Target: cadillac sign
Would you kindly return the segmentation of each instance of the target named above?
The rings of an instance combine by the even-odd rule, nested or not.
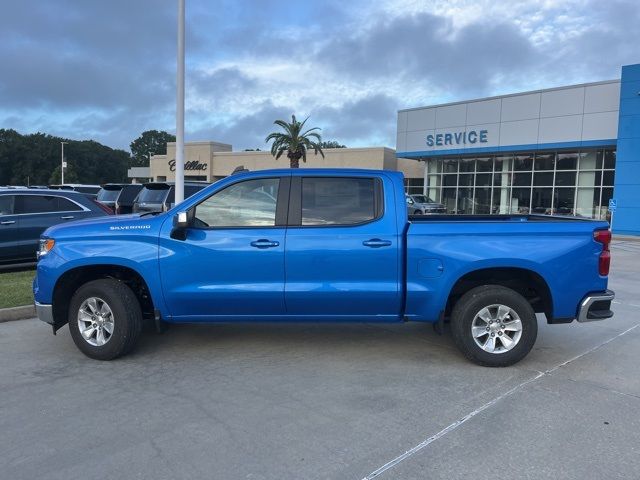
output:
[[[194,161],[189,161],[185,162],[184,167],[184,171],[206,171],[208,166],[206,163],[202,163],[196,160],[192,160]],[[175,172],[176,161],[177,160],[173,159],[168,162],[168,164],[171,172]]]

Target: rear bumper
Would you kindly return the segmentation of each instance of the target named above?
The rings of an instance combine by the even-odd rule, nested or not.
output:
[[[581,302],[578,309],[578,314],[577,318],[578,322],[587,322],[607,319],[614,315],[610,308],[612,300],[615,298],[615,293],[609,289],[603,292],[593,293],[586,296]]]
[[[52,305],[42,304],[35,302],[35,306],[37,317],[42,321],[51,325],[54,325],[54,322],[52,309]]]

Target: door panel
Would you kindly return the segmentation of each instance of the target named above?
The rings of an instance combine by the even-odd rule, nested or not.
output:
[[[166,238],[162,234],[160,269],[167,306],[174,317],[194,317],[237,316],[284,315],[284,258],[285,228],[267,228],[263,229],[227,229],[211,230],[189,229],[184,240]],[[263,240],[279,244],[271,247],[255,247],[250,243]]]
[[[285,298],[288,315],[318,316],[322,319],[344,319],[361,317],[386,319],[399,316],[401,308],[401,299],[399,259],[400,245],[395,219],[395,205],[382,205],[384,196],[381,183],[367,184],[360,181],[349,184],[349,179],[339,179],[314,181],[303,178],[299,189],[292,184],[292,205],[298,205],[301,217],[292,219],[300,226],[288,226],[285,260],[286,270]],[[293,199],[293,195],[301,195],[301,200],[296,203]],[[347,222],[358,223],[350,226],[334,224]]]
[[[266,316],[279,317],[285,316],[284,291],[284,253],[286,229],[286,211],[288,207],[289,177],[283,178],[262,178],[237,182],[218,191],[191,209],[193,213],[193,227],[176,233],[169,221],[164,224],[160,238],[160,270],[165,300],[173,318],[178,321],[201,321],[221,319],[260,319]]]

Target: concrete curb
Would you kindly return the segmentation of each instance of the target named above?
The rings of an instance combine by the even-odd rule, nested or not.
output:
[[[34,318],[36,316],[35,307],[32,305],[23,306],[0,309],[0,323],[18,320]]]

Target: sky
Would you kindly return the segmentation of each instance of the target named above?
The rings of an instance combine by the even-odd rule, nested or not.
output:
[[[214,140],[233,144],[233,149],[267,148],[264,140],[276,119],[307,118],[309,126],[321,127],[324,140],[335,140],[352,147],[395,146],[397,110],[571,84],[619,78],[621,65],[640,63],[640,2],[636,0],[543,0],[539,1],[459,0],[313,1],[247,0],[186,0],[186,140]],[[145,130],[156,129],[175,133],[175,101],[177,0],[0,0],[0,128],[11,128],[23,133],[42,132],[74,139],[93,139],[110,146],[128,150],[130,142]]]

